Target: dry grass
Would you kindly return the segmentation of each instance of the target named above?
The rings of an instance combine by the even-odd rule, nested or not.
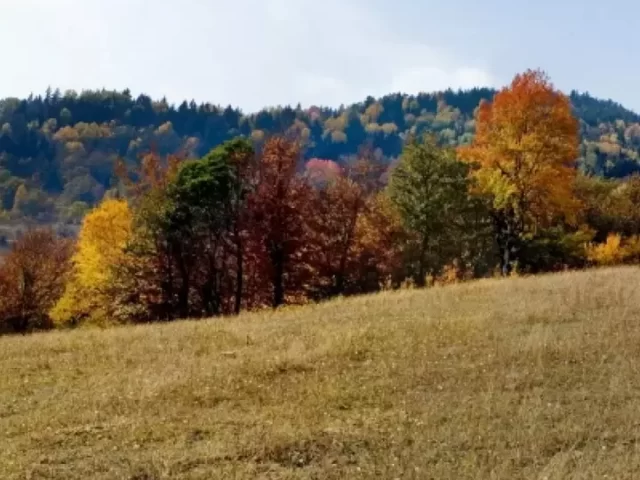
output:
[[[503,281],[486,281],[432,290],[388,293],[273,313],[247,315],[235,320],[181,323],[109,330],[64,332],[0,340],[0,479],[120,479],[135,480],[241,478],[300,479],[380,478],[385,479],[640,479],[640,268],[623,268]]]

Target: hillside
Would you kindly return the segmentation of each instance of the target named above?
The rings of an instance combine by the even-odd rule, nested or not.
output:
[[[640,401],[640,316],[639,271],[633,267],[521,279],[487,280],[450,287],[380,294],[279,311],[244,315],[236,319],[121,328],[105,331],[83,330],[0,338],[0,477],[7,480],[20,478],[77,479],[333,478],[544,479],[584,478],[636,479],[640,470],[638,417]]]
[[[115,183],[113,168],[116,159],[122,156],[131,167],[138,164],[140,155],[153,149],[164,155],[179,152],[185,156],[199,157],[226,140],[243,134],[260,143],[268,134],[288,132],[306,141],[305,157],[339,160],[356,154],[363,145],[369,145],[389,161],[399,155],[408,134],[429,131],[436,132],[444,143],[454,145],[469,143],[474,133],[473,114],[481,99],[490,99],[495,92],[489,88],[466,91],[411,95],[395,94],[376,99],[370,97],[360,103],[339,108],[299,107],[270,108],[253,114],[245,114],[235,108],[185,102],[176,106],[163,99],[152,99],[144,94],[134,98],[130,92],[102,91],[69,92],[49,91],[43,96],[33,96],[27,99],[8,98],[0,101],[0,220],[76,223]],[[640,134],[640,117],[615,102],[599,100],[588,95],[574,92],[571,97],[576,115],[580,118],[582,138],[580,165],[587,172],[613,177],[622,177],[639,170]]]

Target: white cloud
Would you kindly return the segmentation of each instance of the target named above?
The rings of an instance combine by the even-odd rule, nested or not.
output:
[[[41,92],[49,85],[62,88],[131,88],[134,93],[145,92],[155,96],[166,95],[173,101],[188,99],[241,106],[246,110],[255,110],[263,106],[289,103],[335,105],[361,100],[367,95],[379,96],[394,91],[414,93],[450,87],[468,87],[495,83],[490,71],[482,66],[460,63],[452,54],[414,40],[403,39],[402,25],[396,25],[367,0],[187,0],[110,0],[1,0],[0,43],[8,49],[9,72],[0,76],[0,95],[26,95],[32,91]]]

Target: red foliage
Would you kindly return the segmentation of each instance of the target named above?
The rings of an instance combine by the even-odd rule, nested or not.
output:
[[[261,299],[270,296],[272,305],[276,307],[283,304],[289,298],[297,298],[303,294],[310,274],[306,261],[310,253],[308,224],[307,220],[311,211],[312,191],[309,185],[301,176],[297,175],[296,169],[300,156],[299,144],[281,137],[274,137],[266,142],[261,153],[257,171],[255,191],[250,195],[248,203],[251,214],[251,249],[249,253],[251,267],[247,284],[250,290]],[[268,285],[271,295],[266,293],[264,285]]]
[[[18,332],[22,332],[35,328],[46,328],[51,326],[48,312],[62,295],[64,288],[64,281],[69,270],[72,251],[72,244],[69,240],[58,238],[52,230],[29,230],[16,243],[0,268],[0,330],[11,329]]]
[[[343,175],[344,171],[335,161],[316,158],[313,158],[308,161],[305,168],[305,175],[313,185],[323,185],[329,182],[335,181],[335,180]]]

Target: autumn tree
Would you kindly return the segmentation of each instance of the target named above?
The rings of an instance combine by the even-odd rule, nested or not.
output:
[[[357,156],[340,165],[333,161],[313,159],[307,163],[305,176],[314,187],[313,215],[309,219],[313,239],[309,242],[314,248],[313,268],[316,274],[316,294],[322,297],[362,291],[358,276],[358,224],[371,206],[369,199],[382,188],[382,175],[387,167],[376,159],[371,149],[365,147],[361,149]]]
[[[413,257],[411,263],[416,266],[410,269],[417,286],[424,286],[427,274],[433,274],[459,254],[453,246],[460,244],[459,240],[466,234],[465,216],[469,213],[471,205],[468,193],[468,166],[457,159],[454,150],[440,147],[433,136],[426,136],[421,141],[413,140],[406,145],[399,163],[392,171],[389,192],[390,197],[400,214],[407,230],[411,234],[410,251],[409,257]]]
[[[60,238],[50,229],[29,230],[16,242],[0,267],[0,330],[8,328],[21,332],[37,328],[46,328],[51,326],[49,311],[63,293],[65,280],[70,264],[69,260],[72,252],[72,241]]]
[[[112,286],[114,279],[114,268],[123,261],[126,247],[131,235],[132,217],[128,204],[123,200],[110,199],[104,201],[85,217],[79,235],[76,252],[73,257],[73,268],[63,296],[51,311],[51,315],[58,324],[74,324],[82,320],[98,322],[110,322],[113,304]]]
[[[138,321],[165,319],[190,316],[206,316],[239,312],[243,302],[246,258],[245,254],[250,225],[247,204],[247,195],[254,187],[255,154],[249,142],[243,139],[235,139],[218,146],[201,159],[169,163],[164,168],[161,161],[154,156],[148,156],[137,181],[129,182],[128,190],[134,194],[134,232],[127,249],[126,261],[118,269],[119,298],[120,310],[129,313]]]
[[[166,235],[166,213],[167,197],[165,188],[156,186],[137,199],[132,212],[132,230],[131,237],[125,249],[122,261],[113,268],[113,281],[112,288],[115,317],[134,322],[142,322],[174,319],[176,310],[176,270],[173,249]]]
[[[405,278],[403,263],[403,247],[406,243],[407,233],[404,227],[401,216],[384,189],[369,196],[366,201],[366,207],[357,222],[353,250],[354,261],[348,266],[353,269],[349,274],[357,279],[355,294],[375,291],[385,288],[397,288]]]
[[[511,85],[497,93],[492,102],[481,102],[476,115],[476,135],[471,145],[459,148],[460,157],[473,165],[473,176],[476,181],[476,192],[490,200],[496,240],[499,245],[503,275],[512,271],[514,261],[518,260],[521,243],[527,235],[535,235],[536,231],[564,220],[572,221],[578,206],[573,193],[578,154],[578,122],[573,116],[569,98],[554,88],[544,72],[531,70],[515,77]]]
[[[343,294],[349,287],[348,273],[356,273],[349,267],[353,267],[354,255],[353,247],[356,239],[356,227],[358,219],[365,209],[366,196],[360,185],[343,173],[331,180],[325,185],[314,190],[314,205],[312,217],[308,219],[311,225],[313,240],[311,244],[316,247],[315,252],[314,269],[317,274],[315,283],[320,297]]]
[[[310,213],[311,190],[309,185],[301,176],[297,175],[297,166],[301,155],[298,143],[282,137],[273,137],[266,142],[260,154],[256,178],[256,188],[249,198],[254,233],[258,249],[262,251],[266,258],[265,273],[271,288],[271,303],[274,308],[284,304],[288,296],[303,294],[309,273],[305,257],[309,252],[307,219]],[[259,262],[260,252],[253,256]]]
[[[344,170],[338,163],[332,160],[312,158],[305,165],[305,176],[313,186],[321,188],[329,184],[333,181],[343,176]]]
[[[640,234],[640,212],[638,208],[640,201],[640,176],[634,175],[624,180],[609,180],[597,177],[589,177],[580,175],[577,181],[577,194],[583,205],[583,220],[597,231],[597,241],[604,241],[609,234],[616,232],[626,236],[630,236]]]
[[[163,158],[154,150],[141,155],[141,161],[139,166],[130,167],[121,159],[117,161],[114,169],[119,182],[118,189],[128,198],[132,212],[132,231],[121,262],[114,266],[112,288],[115,317],[137,322],[174,319],[176,317],[177,277],[176,271],[175,250],[167,237],[167,211],[170,204],[168,193],[170,185],[174,182],[179,169],[184,160],[183,156],[171,155]]]

